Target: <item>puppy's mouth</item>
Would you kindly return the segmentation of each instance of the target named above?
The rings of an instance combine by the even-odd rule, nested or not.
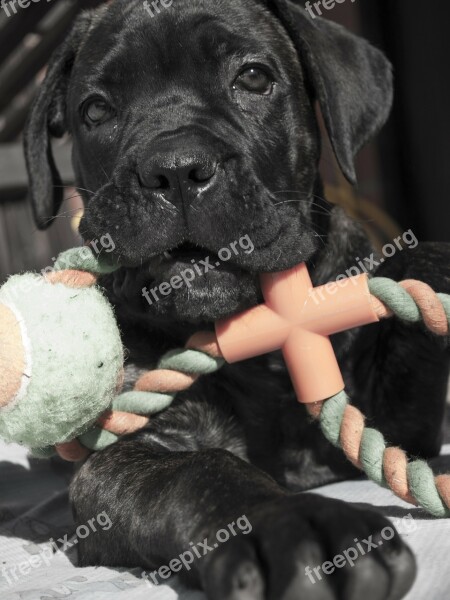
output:
[[[167,250],[157,257],[161,260],[167,261],[172,263],[175,262],[188,262],[201,260],[211,255],[211,252],[206,248],[190,242],[184,242],[173,248],[168,250]]]
[[[246,270],[239,263],[239,248],[234,253],[227,250],[225,256],[219,250],[219,254],[205,247],[189,241],[185,241],[156,255],[148,261],[148,271],[157,278],[164,275],[168,276],[170,273],[179,272],[184,269],[191,269],[197,276],[210,275],[214,272],[233,272]]]

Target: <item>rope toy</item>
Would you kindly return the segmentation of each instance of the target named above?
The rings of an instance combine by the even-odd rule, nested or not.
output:
[[[31,311],[26,311],[27,301],[17,301],[17,288],[24,278],[33,277],[35,286],[39,275],[13,276],[0,290],[0,368],[6,375],[0,394],[0,437],[30,446],[36,456],[50,456],[55,450],[66,460],[82,460],[93,450],[99,450],[115,442],[120,436],[143,428],[149,421],[149,416],[170,406],[178,392],[188,389],[199,377],[218,371],[225,362],[234,362],[278,349],[282,350],[299,401],[304,403],[310,416],[318,422],[324,435],[333,445],[342,449],[349,460],[375,482],[390,489],[403,500],[421,506],[436,517],[450,516],[450,475],[434,476],[427,464],[420,460],[409,461],[402,449],[388,447],[381,433],[365,426],[363,413],[350,404],[328,335],[394,316],[411,323],[422,322],[434,335],[449,336],[450,296],[435,293],[427,284],[412,280],[399,283],[383,278],[368,279],[366,274],[314,288],[304,263],[282,273],[261,275],[261,284],[265,303],[232,318],[216,323],[216,332],[199,332],[189,339],[184,349],[173,350],[164,355],[154,369],[144,374],[136,383],[133,391],[120,394],[123,374],[123,352],[112,310],[96,285],[98,275],[112,272],[117,268],[94,256],[89,248],[79,248],[62,253],[55,266],[60,271],[39,279],[40,286],[47,291],[47,302]],[[34,362],[37,347],[35,331],[30,332],[29,319],[41,319],[49,312],[48,297],[62,295],[64,291],[75,308],[69,314],[72,324],[70,344],[65,334],[67,303],[59,315],[60,335],[70,347],[71,363],[63,372],[68,383],[61,405],[61,377],[55,379],[55,389],[48,390],[48,373],[53,349],[43,329],[37,329],[47,362],[45,402],[34,393],[44,393],[42,385],[33,387],[40,374],[35,372],[43,360]],[[109,338],[109,354],[105,352],[105,344],[95,351],[96,366],[106,378],[94,371],[93,386],[67,392],[74,383],[84,383],[92,340],[104,341]],[[90,401],[81,411],[79,403],[86,393]],[[27,418],[31,398],[34,403],[33,419]],[[45,444],[35,444],[44,438]],[[47,432],[53,428],[53,437]]]

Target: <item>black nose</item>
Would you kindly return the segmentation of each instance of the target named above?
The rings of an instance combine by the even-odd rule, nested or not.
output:
[[[161,153],[155,154],[141,165],[139,169],[139,177],[142,186],[149,190],[162,192],[168,197],[181,194],[183,202],[190,195],[195,194],[202,190],[207,189],[212,182],[217,170],[218,162],[205,153],[191,152],[187,153]]]

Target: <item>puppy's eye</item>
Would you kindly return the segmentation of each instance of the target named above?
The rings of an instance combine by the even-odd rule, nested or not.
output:
[[[82,110],[83,117],[85,121],[88,125],[98,125],[108,120],[113,114],[113,108],[104,100],[100,98],[97,98],[86,101],[83,105]]]
[[[266,71],[259,67],[251,66],[242,71],[236,79],[234,83],[233,88],[256,94],[264,95],[268,95],[272,92],[274,83],[271,77]]]

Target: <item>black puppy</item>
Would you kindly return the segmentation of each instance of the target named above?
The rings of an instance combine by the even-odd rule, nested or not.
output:
[[[80,230],[91,241],[109,233],[115,243],[115,257],[124,268],[103,282],[116,309],[129,353],[128,384],[169,348],[182,345],[192,332],[259,301],[258,272],[281,270],[308,260],[316,284],[336,277],[372,251],[365,235],[340,209],[325,204],[318,169],[320,143],[313,102],[319,102],[339,164],[347,177],[354,182],[353,154],[380,128],[389,113],[392,91],[390,66],[380,52],[332,23],[310,18],[296,3],[284,0],[179,0],[151,15],[140,0],[116,0],[103,9],[83,15],[53,59],[31,113],[25,139],[36,223],[45,228],[57,211],[61,198],[49,140],[70,131],[77,183],[87,206]],[[223,369],[216,375],[202,378],[144,430],[89,458],[72,484],[72,500],[77,521],[82,524],[105,509],[115,526],[80,541],[80,563],[158,568],[192,548],[190,544],[215,539],[216,532],[245,514],[252,526],[251,534],[236,536],[195,561],[181,576],[204,589],[211,600],[361,598],[395,600],[404,596],[414,580],[414,558],[398,536],[316,584],[305,572],[353,545],[355,538],[376,540],[389,522],[377,513],[298,491],[356,473],[327,442],[296,401],[280,355],[274,354]],[[439,452],[449,360],[439,343],[421,329],[394,322],[334,337],[333,343],[355,400],[390,441],[419,456],[430,457]],[[449,246],[421,245],[387,260],[380,274],[396,278],[417,277],[445,292],[450,292]],[[156,299],[148,294],[206,258],[213,268]],[[250,239],[253,251],[237,253],[217,267],[222,248]]]

